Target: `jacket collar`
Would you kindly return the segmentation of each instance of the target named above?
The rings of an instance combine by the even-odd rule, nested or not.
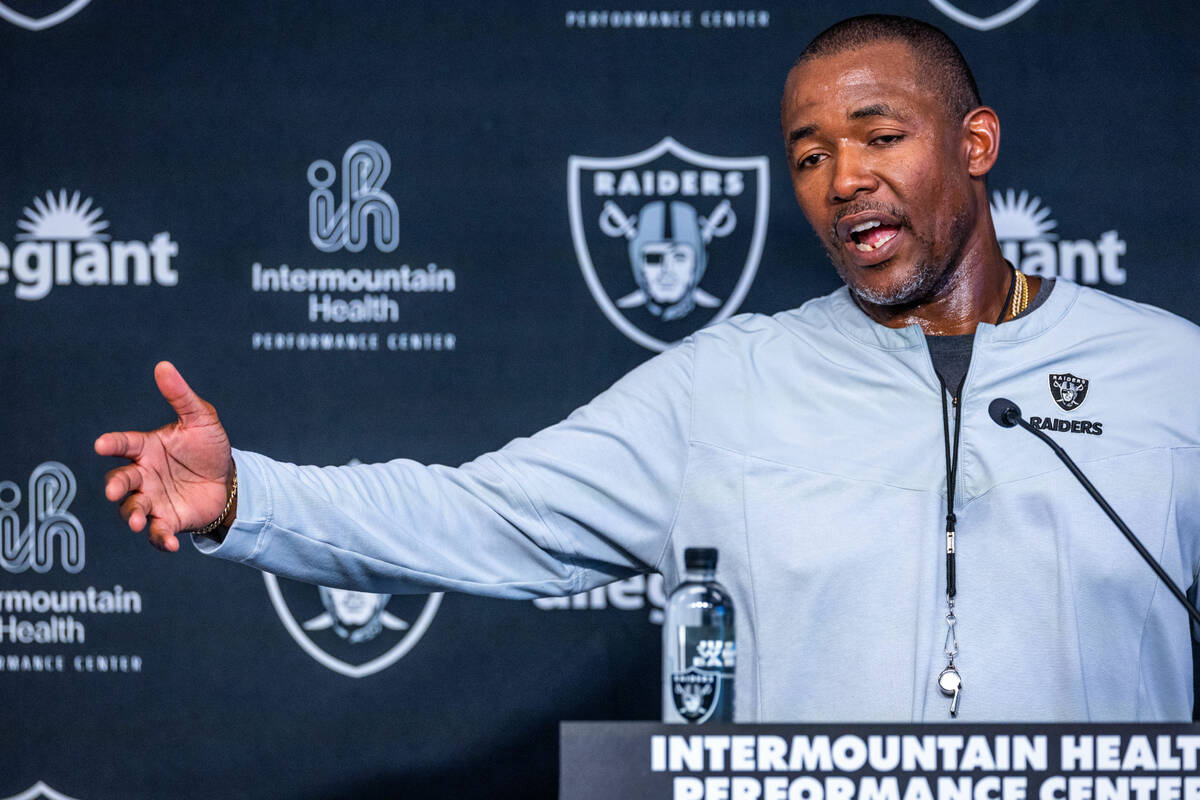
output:
[[[844,335],[862,344],[886,350],[905,350],[924,347],[924,333],[917,324],[897,329],[879,324],[866,315],[852,299],[848,289],[844,286],[829,296],[831,323]],[[1062,278],[1056,278],[1052,293],[1039,307],[1027,314],[999,325],[980,323],[976,331],[976,341],[980,343],[1023,342],[1038,337],[1055,327],[1067,314],[1078,298],[1081,289],[1078,285]]]

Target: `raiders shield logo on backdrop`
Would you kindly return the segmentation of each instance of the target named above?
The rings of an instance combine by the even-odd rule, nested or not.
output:
[[[375,673],[391,665],[414,647],[428,628],[442,599],[442,593],[396,596],[314,586],[263,573],[272,604],[293,639],[312,657],[327,668],[344,675],[357,678]]]
[[[948,0],[930,0],[931,4],[941,12],[962,25],[982,31],[990,30],[1004,25],[1018,18],[1035,5],[1039,0],[1017,0],[1002,8],[997,8],[1001,3],[990,0],[958,0],[958,6]],[[977,8],[988,16],[978,15],[958,7],[959,4]]]
[[[57,791],[42,781],[38,782],[26,790],[16,795],[13,795],[2,800],[75,800],[75,798],[70,797]]]
[[[609,320],[630,339],[650,349],[659,351],[707,324],[727,318],[738,308],[754,279],[764,245],[769,203],[768,159],[764,156],[729,158],[706,155],[689,149],[668,136],[651,148],[632,155],[609,158],[570,156],[568,170],[568,201],[571,230],[578,261],[589,290]]]
[[[1087,379],[1077,377],[1068,373],[1063,374],[1049,374],[1049,381],[1050,392],[1057,405],[1065,411],[1071,411],[1080,406],[1086,397],[1089,383]]]
[[[56,25],[72,17],[88,4],[91,0],[73,0],[69,3],[58,0],[9,0],[0,3],[0,17],[11,23],[32,31],[39,31]]]

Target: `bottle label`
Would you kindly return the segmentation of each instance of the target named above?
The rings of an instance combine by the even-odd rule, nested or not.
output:
[[[681,665],[687,665],[687,670],[671,674],[671,689],[674,705],[679,714],[690,723],[702,723],[710,721],[732,722],[733,679],[736,662],[736,649],[734,641],[725,639],[723,629],[709,626],[687,627],[684,631],[684,657]]]

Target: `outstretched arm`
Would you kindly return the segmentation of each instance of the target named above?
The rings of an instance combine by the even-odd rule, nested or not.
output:
[[[563,422],[454,469],[399,459],[386,463],[336,467],[295,466],[252,453],[233,451],[212,407],[196,396],[170,364],[159,364],[154,373],[160,390],[179,415],[178,421],[152,432],[104,434],[96,443],[97,453],[127,457],[133,462],[108,474],[106,491],[136,532],[149,525],[150,542],[170,552],[178,549],[177,533],[198,530],[221,517],[237,471],[237,506],[211,538],[198,536],[194,544],[203,552],[291,578],[327,586],[390,593],[451,590],[515,598],[574,593],[637,571],[653,570],[663,557],[686,476],[691,386],[691,347],[683,344],[636,369]]]
[[[114,469],[106,475],[105,494],[110,501],[120,502],[120,513],[133,531],[140,532],[148,528],[148,540],[160,549],[172,552],[179,550],[178,533],[204,528],[220,516],[230,495],[234,476],[229,440],[213,406],[196,395],[173,365],[165,361],[155,365],[154,376],[158,389],[177,414],[178,420],[155,430],[146,432],[133,431],[105,433],[96,440],[94,448],[99,455],[130,459],[131,463]],[[227,513],[224,522],[226,528],[236,516],[235,504]]]

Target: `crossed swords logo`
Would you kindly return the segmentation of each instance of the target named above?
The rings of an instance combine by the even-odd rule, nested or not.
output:
[[[372,639],[383,629],[398,631],[406,630],[410,627],[408,622],[395,616],[386,610],[388,595],[374,595],[370,593],[321,587],[321,597],[327,611],[303,623],[302,627],[309,631],[333,629],[341,637],[355,643]],[[364,603],[371,609],[370,616],[364,623],[357,624],[342,618],[344,610],[338,604],[346,604],[356,613]]]
[[[634,239],[638,234],[637,215],[627,216],[613,200],[607,200],[602,208],[599,219],[599,228],[607,235],[614,238],[623,237],[628,240]],[[736,227],[737,219],[729,201],[726,199],[721,201],[707,218],[702,216],[698,217],[701,239],[706,248],[712,239],[729,235]],[[616,305],[621,308],[639,307],[647,304],[649,299],[644,291],[640,288],[616,300]],[[721,305],[722,301],[697,286],[692,288],[692,298],[697,305],[708,308],[714,308]]]

